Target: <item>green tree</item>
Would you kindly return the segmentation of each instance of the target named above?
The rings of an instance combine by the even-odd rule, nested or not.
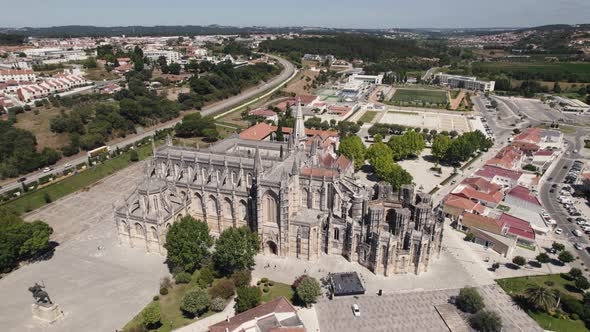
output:
[[[223,299],[219,297],[216,297],[212,299],[209,306],[211,310],[216,312],[220,312],[224,310],[226,305],[226,301]]]
[[[210,302],[209,297],[206,290],[202,289],[198,287],[194,287],[185,293],[181,301],[180,308],[181,310],[190,316],[197,316],[202,313],[205,312],[208,307]]]
[[[526,263],[526,259],[524,257],[520,256],[516,256],[512,259],[512,263],[513,263],[519,266],[524,266]]]
[[[540,263],[549,263],[550,261],[550,257],[545,253],[539,253],[541,254],[537,255],[535,259]]]
[[[141,314],[142,320],[143,325],[148,329],[157,328],[160,323],[161,317],[161,311],[160,306],[158,302],[152,302],[143,310]]]
[[[321,288],[319,282],[314,278],[308,276],[302,280],[299,284],[296,289],[296,294],[298,299],[300,299],[307,307],[311,304],[316,302],[317,298],[321,295]]]
[[[554,84],[553,89],[554,93],[561,93],[562,91],[562,90],[558,81],[557,80]]]
[[[485,310],[481,310],[474,315],[469,318],[469,320],[471,327],[478,331],[483,332],[498,332],[502,331],[502,322],[500,316],[496,313],[491,311]]]
[[[217,270],[226,275],[231,275],[233,272],[244,269],[249,269],[255,264],[254,257],[259,252],[260,242],[257,233],[252,232],[245,226],[237,228],[229,228],[223,231],[216,243],[215,250],[213,257]]]
[[[139,161],[139,156],[136,150],[131,150],[130,153],[130,161],[135,162]]]
[[[583,291],[588,289],[589,287],[590,289],[590,283],[585,276],[581,276],[575,279],[575,287]]]
[[[583,277],[583,273],[580,269],[576,268],[571,268],[569,272],[568,273],[573,279],[577,279],[581,277]]]
[[[209,294],[211,298],[222,297],[220,298],[227,299],[234,295],[235,291],[235,287],[234,282],[230,279],[225,278],[217,281],[209,290]]]
[[[437,135],[434,139],[434,140],[432,144],[432,154],[438,161],[442,160],[445,156],[452,142],[451,138],[445,135]]]
[[[557,242],[553,242],[552,244],[552,248],[556,250],[557,251],[561,251],[565,249],[565,246],[562,244]]]
[[[574,259],[574,257],[569,251],[565,250],[563,251],[561,251],[558,256],[559,261],[566,263],[572,262]]]
[[[387,164],[384,164],[382,168],[377,168],[376,171],[377,175],[383,180],[391,184],[394,190],[398,190],[403,184],[411,184],[413,179],[410,173],[409,173],[399,165],[396,163],[392,162]]]
[[[245,269],[234,272],[231,277],[233,281],[235,286],[238,287],[248,286],[250,284],[251,280],[251,271],[247,269]]]
[[[556,303],[556,299],[555,294],[552,289],[548,287],[539,285],[535,285],[526,289],[524,293],[525,297],[529,304],[538,309],[542,310],[546,312],[554,308]]]
[[[382,143],[375,143],[369,147],[366,152],[366,158],[369,162],[375,169],[382,168],[384,164],[389,163],[393,163],[393,154],[390,148],[386,144]]]
[[[480,310],[484,308],[484,304],[483,299],[479,293],[475,288],[466,287],[461,289],[456,299],[456,304],[459,309],[465,312],[471,313],[475,313]]]
[[[247,286],[245,287],[241,287],[237,289],[237,296],[235,300],[235,307],[236,313],[240,313],[248,310],[257,306],[261,303],[261,298],[262,294],[260,288],[255,286]]]
[[[365,158],[366,148],[362,142],[361,138],[357,136],[349,136],[344,138],[340,141],[339,152],[348,158],[354,161],[354,168],[357,170],[361,168],[364,163]]]
[[[209,248],[213,245],[213,240],[209,234],[209,230],[206,223],[194,219],[190,216],[186,216],[171,225],[166,236],[166,244],[164,245],[167,250],[167,257],[169,262],[187,271],[192,271],[201,264],[208,255]]]

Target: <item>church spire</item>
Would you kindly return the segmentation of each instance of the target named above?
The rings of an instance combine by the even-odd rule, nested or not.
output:
[[[301,101],[299,97],[298,97],[296,102],[297,104],[297,110],[295,120],[295,127],[292,134],[294,135],[295,142],[303,139],[306,137],[305,133],[305,129],[302,111],[301,106]]]

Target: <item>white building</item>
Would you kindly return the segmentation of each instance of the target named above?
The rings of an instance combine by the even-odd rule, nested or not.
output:
[[[178,63],[181,57],[180,53],[175,51],[165,50],[145,50],[147,51],[143,51],[144,56],[151,60],[152,61],[156,61],[162,56],[166,57],[167,64],[176,63]]]
[[[495,81],[480,81],[473,77],[453,75],[439,73],[435,75],[435,80],[442,84],[447,85],[453,88],[462,88],[471,90],[488,91],[494,91],[495,85]]]
[[[554,96],[553,98],[559,105],[562,109],[563,111],[576,112],[585,113],[589,111],[590,111],[590,105],[587,104],[581,101],[576,99],[572,99],[558,96]]]
[[[17,82],[32,82],[36,81],[36,76],[33,70],[25,69],[23,70],[0,70],[0,82],[16,81]]]
[[[78,49],[74,50],[69,49],[53,48],[36,48],[32,49],[28,49],[23,51],[27,56],[31,57],[34,62],[45,64],[49,64],[62,63],[72,61],[79,61],[89,59],[86,51]]]
[[[91,82],[77,75],[59,74],[54,77],[45,79],[40,83],[23,85],[18,87],[16,91],[19,100],[26,103],[45,98],[49,96],[64,92],[77,88],[89,85]]]
[[[377,75],[362,75],[357,73],[353,73],[349,78],[349,82],[358,81],[375,84],[382,84],[382,81],[384,76],[383,74]]]

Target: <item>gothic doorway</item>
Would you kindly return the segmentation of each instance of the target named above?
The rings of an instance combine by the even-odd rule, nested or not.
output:
[[[278,248],[275,242],[271,241],[267,241],[266,246],[266,253],[269,254],[274,255],[278,255]]]

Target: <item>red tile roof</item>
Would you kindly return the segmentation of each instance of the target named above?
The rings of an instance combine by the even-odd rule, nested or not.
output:
[[[339,172],[338,171],[333,169],[313,168],[303,168],[300,174],[303,175],[321,177],[326,176],[324,177],[329,177],[338,176]]]
[[[255,125],[244,130],[240,134],[240,138],[244,139],[257,140],[261,140],[277,130],[277,127],[262,122]],[[329,131],[309,129],[305,129],[305,134],[308,136],[314,136],[319,135],[323,139],[330,137],[337,137],[339,132],[333,131]],[[286,127],[282,128],[283,133],[290,134],[293,129]]]
[[[522,172],[504,169],[500,167],[485,165],[475,173],[478,177],[479,176],[486,178],[491,179],[495,176],[506,177],[516,181],[522,176]]]
[[[282,296],[274,299],[266,303],[236,315],[227,321],[222,321],[216,324],[209,326],[209,332],[219,332],[232,331],[239,327],[243,324],[261,317],[275,313],[296,313],[295,308]]]
[[[516,186],[510,190],[507,195],[509,195],[520,199],[536,205],[541,206],[541,205],[538,199],[533,195],[532,195],[528,189],[522,186]]]
[[[505,213],[503,213],[498,220],[504,225],[508,227],[508,233],[509,233],[523,237],[533,240],[535,239],[535,234],[529,222],[515,217]]]
[[[481,192],[469,186],[465,186],[463,189],[458,192],[453,193],[459,196],[462,196],[468,199],[474,199],[481,202],[488,202],[496,204],[503,200],[503,195],[501,192],[497,191],[493,193],[489,193]]]
[[[444,204],[453,207],[461,209],[469,212],[474,211],[480,213],[478,214],[483,214],[485,211],[485,207],[482,205],[469,199],[459,196],[452,194],[447,196]]]
[[[269,116],[276,116],[277,114],[277,113],[271,110],[265,109],[258,109],[250,112],[250,115]]]
[[[502,186],[493,183],[483,178],[475,177],[471,177],[473,178],[468,178],[463,181],[462,182],[462,183],[467,184],[479,191],[489,193],[491,193],[499,191],[502,189]]]

